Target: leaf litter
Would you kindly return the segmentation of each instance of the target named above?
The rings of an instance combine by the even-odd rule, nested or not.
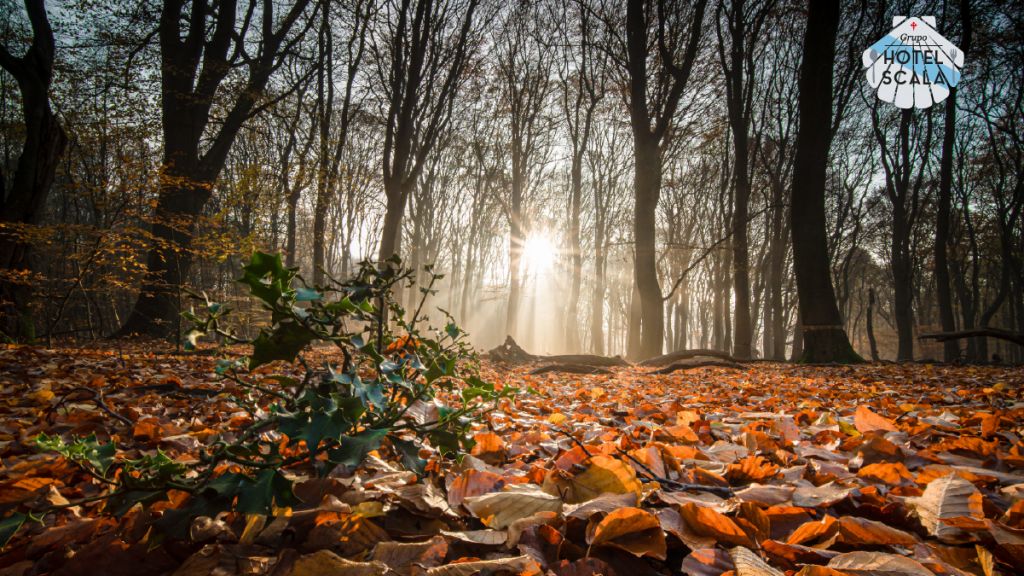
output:
[[[251,418],[240,402],[267,402],[257,393],[216,379],[214,355],[161,353],[160,347],[133,342],[119,349],[44,349],[8,346],[0,351],[0,535],[9,529],[13,511],[51,510],[37,521],[29,520],[0,553],[0,574],[350,575],[453,576],[484,574],[760,576],[767,575],[992,575],[1024,572],[1024,397],[1024,370],[994,367],[953,367],[922,364],[830,367],[759,363],[736,368],[708,367],[661,375],[639,366],[609,368],[609,374],[529,373],[530,368],[484,364],[484,374],[493,381],[533,389],[491,412],[476,433],[474,450],[458,461],[431,454],[423,477],[373,451],[361,467],[318,478],[313,470],[289,469],[300,505],[272,517],[235,512],[194,519],[188,540],[160,542],[149,523],[185,500],[183,493],[145,509],[138,505],[119,518],[107,514],[103,485],[57,455],[36,450],[36,435],[100,436],[131,458],[162,452],[182,463],[194,458],[211,437],[241,429]],[[427,425],[440,406],[425,405],[410,411]]]

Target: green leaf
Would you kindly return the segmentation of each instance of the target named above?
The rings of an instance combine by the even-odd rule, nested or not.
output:
[[[409,470],[423,475],[427,461],[419,457],[420,446],[413,441],[400,439],[392,439],[391,442],[400,454],[403,465]]]
[[[253,352],[249,361],[249,370],[276,360],[294,361],[298,354],[311,342],[315,339],[315,335],[307,328],[294,322],[283,322],[276,325],[272,332],[263,331],[253,343]]]
[[[187,351],[194,351],[197,347],[197,343],[198,339],[203,337],[207,334],[205,332],[197,329],[191,329],[185,336],[185,340],[184,349]]]
[[[377,449],[388,434],[389,429],[368,429],[352,436],[343,436],[340,440],[341,444],[339,448],[331,450],[328,454],[331,462],[352,467],[358,466],[365,458],[369,452]]]
[[[452,432],[441,429],[435,429],[428,432],[428,437],[433,445],[443,454],[451,452],[457,452],[459,449],[459,436]]]
[[[113,515],[119,517],[127,514],[129,510],[137,504],[141,503],[147,505],[157,501],[166,500],[166,490],[132,490],[112,496],[107,502],[106,509]]]
[[[90,449],[87,454],[87,461],[103,474],[107,472],[112,464],[116,453],[116,445],[112,442],[101,444],[97,443],[94,436],[90,436],[93,440],[91,443]]]
[[[21,513],[15,512],[10,515],[0,520],[0,548],[4,547],[21,527],[27,519],[27,515]]]
[[[280,254],[269,254],[257,251],[252,256],[249,264],[243,267],[243,277],[238,281],[249,286],[251,294],[263,301],[272,308],[286,293],[290,293],[290,283],[296,272],[284,267]]]
[[[317,301],[322,299],[323,295],[315,289],[301,287],[296,290],[295,299],[298,302],[302,302]]]
[[[364,406],[368,407],[372,406],[379,409],[384,409],[387,405],[382,384],[377,381],[373,381],[365,382],[356,375],[352,380],[352,386],[353,394],[361,400]]]
[[[261,514],[270,516],[275,505],[280,508],[295,506],[297,502],[292,490],[292,482],[282,475],[278,469],[265,469],[258,474],[255,482],[250,482],[244,485],[239,495],[236,510],[248,514]]]

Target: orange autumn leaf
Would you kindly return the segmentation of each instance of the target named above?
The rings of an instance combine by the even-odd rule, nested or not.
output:
[[[726,544],[742,546],[749,548],[758,548],[752,540],[732,519],[710,508],[691,503],[685,503],[678,506],[680,515],[692,531],[699,535],[714,538],[718,541]]]
[[[886,546],[896,545],[903,546],[913,546],[919,541],[912,534],[891,527],[883,523],[863,518],[850,516],[845,516],[838,519],[839,541],[854,546],[871,546],[875,545]]]
[[[838,524],[836,519],[832,516],[826,515],[820,520],[816,520],[804,523],[792,533],[786,541],[787,544],[796,545],[814,542],[830,538],[838,531]]]
[[[504,440],[496,434],[489,432],[477,434],[473,437],[475,443],[471,451],[471,454],[490,464],[497,464],[503,461],[506,455],[506,448]]]
[[[552,470],[545,479],[544,488],[549,493],[562,495],[567,503],[579,503],[591,500],[603,494],[618,494],[633,493],[639,496],[642,491],[642,486],[633,467],[616,458],[605,455],[595,455],[583,464],[584,469],[579,473],[568,475],[557,470]]]
[[[648,556],[662,560],[666,558],[667,547],[664,533],[658,520],[653,514],[642,509],[633,507],[624,507],[611,512],[589,530],[587,536],[587,543],[593,546],[611,546],[628,552],[638,557]]]
[[[888,431],[897,431],[898,429],[894,422],[884,417],[877,414],[864,405],[857,406],[854,416],[854,426],[860,433],[865,433],[877,430]]]
[[[504,487],[506,482],[503,477],[490,471],[470,469],[454,479],[448,489],[447,499],[450,506],[454,509],[459,507],[466,498],[499,491]]]
[[[420,341],[407,334],[400,336],[391,342],[385,349],[385,353],[395,353],[410,350],[415,350],[420,345]]]
[[[775,477],[778,473],[779,467],[761,456],[751,455],[735,463],[728,465],[725,476],[732,484],[745,484],[754,482],[763,483]]]
[[[883,462],[862,467],[858,472],[858,477],[872,482],[876,482],[892,486],[911,483],[913,482],[914,476],[904,464],[899,462],[895,463]]]

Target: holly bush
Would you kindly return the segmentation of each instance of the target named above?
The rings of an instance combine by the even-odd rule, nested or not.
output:
[[[184,316],[193,325],[185,338],[192,349],[205,337],[248,347],[249,354],[242,358],[219,360],[216,369],[218,376],[252,391],[251,397],[268,403],[238,400],[251,413],[251,423],[233,435],[213,436],[194,462],[178,462],[159,451],[136,460],[122,457],[113,442],[103,443],[93,436],[66,441],[58,436],[38,435],[38,447],[61,454],[108,488],[99,498],[107,500],[104,512],[120,516],[139,503],[145,506],[167,499],[173,489],[190,495],[181,506],[165,509],[153,525],[163,537],[184,538],[194,518],[228,511],[269,516],[284,514],[298,503],[292,491],[295,476],[314,473],[319,476],[351,472],[375,449],[389,454],[406,468],[422,474],[427,463],[420,455],[431,448],[441,457],[457,456],[472,447],[469,431],[476,419],[518,391],[510,386],[499,389],[479,377],[477,357],[447,313],[443,328],[424,327],[423,306],[440,276],[427,267],[429,279],[415,312],[408,314],[394,298],[401,288],[412,283],[412,274],[396,257],[380,264],[363,262],[352,279],[341,281],[331,278],[322,286],[309,285],[294,268],[284,267],[279,254],[253,253],[239,280],[269,313],[270,323],[253,338],[238,337],[226,327],[231,308],[196,294],[201,306]],[[336,348],[338,362],[312,367],[305,356],[314,344]],[[28,516],[18,513],[0,521],[0,544],[7,541]],[[295,369],[288,374],[267,375],[267,365],[275,362]]]

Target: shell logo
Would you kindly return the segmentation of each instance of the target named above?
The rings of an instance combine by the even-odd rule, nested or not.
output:
[[[935,16],[910,17],[896,16],[893,20],[893,29],[864,52],[862,58],[869,84],[875,91],[879,99],[893,104],[902,109],[916,108],[924,109],[943,101],[949,96],[950,90],[958,85],[964,63],[964,54],[936,30]]]

